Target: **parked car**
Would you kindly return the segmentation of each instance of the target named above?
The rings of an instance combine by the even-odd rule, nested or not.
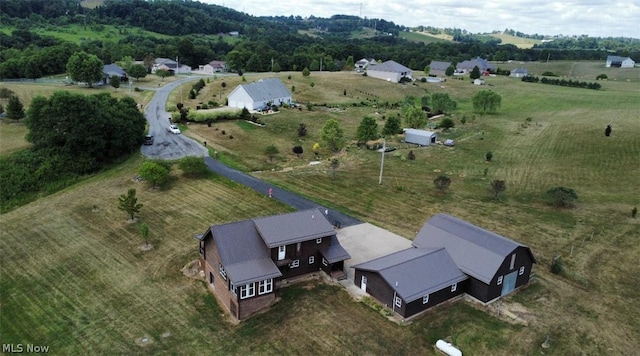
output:
[[[455,145],[455,141],[451,139],[447,139],[446,141],[445,139],[444,145],[446,146],[453,147]]]
[[[175,125],[171,124],[167,129],[168,132],[175,134],[180,134],[181,132],[179,128]]]
[[[152,135],[145,135],[144,141],[144,145],[153,145],[154,140],[154,136]]]

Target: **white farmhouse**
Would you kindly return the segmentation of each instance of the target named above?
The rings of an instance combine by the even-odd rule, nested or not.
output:
[[[292,98],[291,94],[280,79],[276,78],[265,78],[252,83],[239,85],[228,96],[228,106],[235,108],[246,108],[249,110],[256,110],[271,105],[292,104]]]

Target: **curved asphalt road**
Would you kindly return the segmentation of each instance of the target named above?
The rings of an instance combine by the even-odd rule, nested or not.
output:
[[[267,196],[271,187],[272,191],[272,198],[299,210],[318,208],[324,213],[328,211],[328,220],[333,224],[343,227],[362,224],[361,221],[338,211],[332,210],[299,195],[277,187],[273,187],[268,183],[249,175],[231,168],[210,157],[207,149],[194,140],[182,135],[176,135],[169,133],[166,129],[169,124],[171,116],[165,109],[166,102],[171,91],[184,82],[198,79],[201,77],[189,77],[175,81],[160,88],[146,88],[157,91],[145,110],[145,116],[150,125],[149,134],[154,135],[154,145],[143,145],[141,149],[142,154],[153,159],[177,159],[190,156],[204,157],[204,161],[209,170],[220,175],[251,188]]]

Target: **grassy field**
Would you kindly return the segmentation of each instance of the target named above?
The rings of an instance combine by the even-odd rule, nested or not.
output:
[[[541,42],[540,40],[518,37],[506,34],[498,33],[490,34],[488,36],[494,37],[502,40],[501,44],[511,44],[519,48],[532,48],[536,44],[540,44]]]
[[[400,31],[400,37],[415,42],[421,42],[427,44],[435,42],[448,42],[452,41],[452,37],[444,34],[438,35],[433,35],[429,33],[423,32],[418,32],[410,31],[412,32]]]
[[[284,109],[278,114],[260,117],[268,125],[260,127],[232,122],[188,126],[184,133],[206,141],[229,159],[276,185],[283,186],[409,238],[435,213],[446,212],[529,245],[538,259],[533,285],[505,300],[504,306],[524,305],[527,326],[511,324],[461,302],[435,309],[407,326],[398,326],[364,304],[353,302],[341,288],[311,282],[281,290],[281,301],[271,310],[238,326],[228,325],[203,283],[183,277],[180,268],[197,257],[197,247],[192,235],[212,224],[281,212],[288,208],[221,179],[191,180],[176,176],[164,190],[154,190],[131,180],[142,159],[133,158],[121,167],[0,216],[1,230],[1,342],[50,344],[56,352],[178,353],[253,354],[318,354],[339,351],[345,354],[431,354],[434,341],[447,336],[468,355],[601,354],[633,354],[640,346],[640,313],[632,306],[639,305],[640,218],[630,218],[631,208],[640,205],[638,185],[640,145],[637,135],[640,85],[637,72],[606,72],[596,62],[530,64],[533,67],[594,77],[602,71],[610,76],[599,91],[528,83],[504,77],[489,77],[484,88],[473,86],[466,80],[401,86],[348,73],[277,74],[289,88],[295,85],[294,100],[303,103],[326,104],[334,109]],[[456,138],[456,147],[412,148],[396,139],[386,141],[400,149],[386,156],[382,186],[378,184],[380,154],[351,145],[337,156],[341,164],[333,180],[326,163],[333,153],[321,149],[321,165],[309,166],[312,144],[321,141],[319,132],[326,119],[337,118],[351,139],[363,115],[375,116],[380,127],[397,110],[380,108],[380,102],[445,91],[458,101],[454,129],[440,133],[440,139]],[[117,196],[134,186],[144,206],[139,219],[151,225],[153,251],[141,253],[142,240],[137,229],[116,206]],[[471,97],[477,90],[490,88],[503,96],[500,114],[480,116],[471,112]],[[226,96],[243,78],[234,76],[212,79],[196,100],[184,102],[188,106]],[[549,205],[544,192],[557,184],[575,189],[580,197],[574,209],[558,210]],[[432,180],[442,172],[453,179],[448,195],[435,193]],[[507,189],[500,200],[494,200],[488,190],[491,179],[505,179]],[[555,256],[562,256],[566,272],[559,276],[548,273],[548,266]],[[272,142],[281,152],[272,164],[262,152]],[[298,138],[295,129],[302,121],[308,126],[308,138]],[[297,143],[306,151],[299,159],[290,150]],[[613,124],[613,135],[608,139],[603,135],[606,124]],[[415,151],[416,161],[404,160],[409,150]],[[493,151],[493,162],[484,162],[485,152]],[[539,347],[549,333],[551,348]],[[177,89],[169,106],[174,108],[181,89]],[[246,75],[247,82],[270,75]],[[142,346],[138,340],[145,335],[152,341]]]

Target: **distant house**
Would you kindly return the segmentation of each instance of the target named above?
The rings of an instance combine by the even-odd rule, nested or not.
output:
[[[191,66],[181,64],[177,61],[165,58],[156,58],[152,67],[151,73],[156,73],[157,70],[164,70],[169,72],[173,74],[190,74],[192,70]]]
[[[605,67],[610,68],[633,68],[635,65],[635,61],[629,57],[625,57],[615,56],[609,55],[611,56],[607,56]]]
[[[310,209],[292,213],[246,220],[227,224],[210,226],[199,238],[200,254],[200,268],[204,273],[208,286],[225,310],[235,319],[243,320],[274,303],[276,299],[276,291],[283,280],[321,271],[336,279],[345,279],[344,261],[351,257],[340,245],[333,227],[319,209]]]
[[[252,83],[238,85],[228,96],[228,106],[236,108],[246,108],[249,110],[257,110],[272,105],[292,104],[292,98],[291,94],[280,79],[276,78],[265,78]]]
[[[424,130],[407,128],[409,129],[404,129],[404,140],[406,143],[410,143],[419,145],[424,146],[429,146],[435,144],[437,141],[437,134],[433,132]]]
[[[402,78],[412,79],[412,70],[392,60],[390,60],[371,67],[367,70],[367,76],[375,78],[381,79],[395,83],[400,82]]]
[[[411,248],[353,266],[355,270],[354,283],[364,291],[391,308],[402,317],[408,318],[433,306],[461,295],[465,294],[483,303],[491,302],[510,293],[529,282],[532,266],[536,261],[529,247],[449,215],[437,214],[427,221],[415,237]]]
[[[204,65],[200,65],[198,71],[204,74],[212,74],[220,72],[227,72],[228,70],[226,62],[224,61],[222,61],[214,60]]]
[[[528,70],[525,68],[514,68],[510,73],[510,77],[519,78],[520,78],[524,77],[528,75]]]
[[[473,82],[474,85],[483,85],[485,84],[485,80],[484,79],[476,78],[478,79],[474,79]]]
[[[429,66],[429,75],[441,76],[445,76],[446,75],[446,71],[452,64],[451,62],[433,61],[432,60]]]
[[[104,84],[108,84],[110,80],[110,78],[114,76],[118,76],[122,82],[124,82],[128,81],[128,78],[126,73],[123,68],[122,68],[116,64],[109,64],[103,66],[103,80]]]
[[[361,73],[365,71],[370,66],[376,65],[377,63],[376,59],[371,58],[367,59],[368,58],[364,58],[359,60],[355,63],[355,70],[359,73]]]
[[[478,57],[474,58],[474,59],[461,62],[456,65],[456,70],[461,73],[470,73],[476,65],[478,67],[481,73],[487,71],[492,71],[496,68],[485,59]]]
[[[230,36],[237,37],[239,36],[239,31],[231,31],[228,33]]]

